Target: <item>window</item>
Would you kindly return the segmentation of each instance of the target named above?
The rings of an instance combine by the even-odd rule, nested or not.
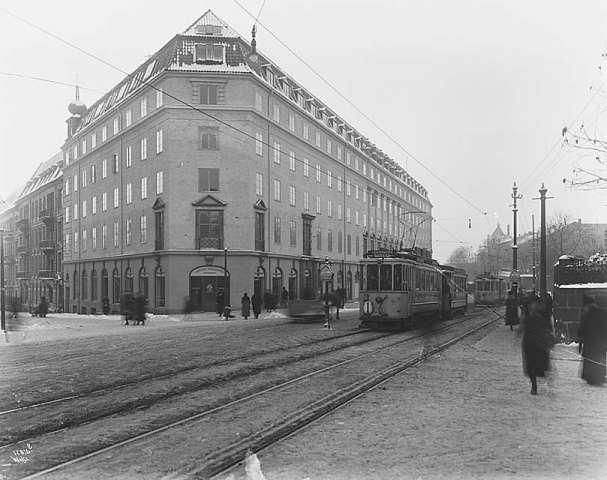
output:
[[[132,148],[131,146],[127,146],[126,151],[126,158],[125,163],[126,161],[126,167],[129,168],[132,166]]]
[[[277,216],[275,217],[274,218],[274,243],[279,244],[281,243],[281,218]]]
[[[281,147],[279,142],[275,141],[273,143],[273,159],[274,163],[279,164],[280,164],[281,159],[280,158],[280,149]]]
[[[290,246],[292,247],[296,247],[296,241],[297,237],[296,233],[296,221],[292,218],[289,223],[289,230]]]
[[[327,215],[330,217],[332,217],[332,201],[330,200],[328,200],[327,205]]]
[[[91,169],[90,178],[91,183],[96,183],[96,167],[95,165],[91,165]]]
[[[218,129],[214,128],[204,128],[200,127],[200,148],[206,150],[218,150]]]
[[[342,253],[343,247],[343,235],[341,230],[339,231],[338,232],[338,253]]]
[[[78,233],[76,230],[73,234],[74,238],[74,251],[77,252],[78,252],[78,239],[79,241]]]
[[[329,230],[327,236],[327,248],[329,252],[332,252],[333,248],[333,241],[332,232],[333,231]]]
[[[113,225],[113,243],[114,247],[118,247],[119,245],[119,224],[116,220]]]
[[[293,132],[295,132],[295,119],[294,115],[290,112],[289,113],[289,129]]]
[[[360,256],[360,238],[357,234],[356,238],[355,247],[355,254],[357,257]]]
[[[290,151],[289,154],[289,161],[290,159],[289,165],[290,171],[295,172],[296,170],[296,160],[295,153],[292,151]]]
[[[357,201],[359,198],[359,188],[358,184],[356,185],[355,186],[355,197]]]
[[[107,159],[103,159],[102,162],[102,178],[106,178],[107,176]]]
[[[141,197],[142,201],[143,200],[147,198],[147,177],[142,177],[140,181]]]
[[[113,193],[113,206],[114,208],[118,208],[119,204],[119,191],[118,187],[115,187]]]
[[[156,107],[158,108],[162,106],[163,104],[163,91],[162,89],[158,89],[157,91],[156,89]]]
[[[119,303],[121,294],[121,279],[120,274],[117,268],[113,269],[112,282],[112,291],[113,295],[112,300],[113,303]]]
[[[320,196],[316,196],[316,213],[319,214],[321,213],[321,200]]]
[[[355,211],[355,224],[358,225],[359,225],[359,212],[357,211]]]
[[[308,216],[304,216],[303,219],[302,232],[303,230],[303,242],[302,240],[303,248],[303,255],[311,256],[311,241],[312,236],[311,231],[311,220]]]
[[[320,147],[321,145],[321,136],[320,131],[317,130],[315,133],[315,142],[317,147]]]
[[[280,108],[278,104],[274,104],[273,107],[273,120],[278,123],[280,122]]]
[[[342,160],[342,148],[339,144],[337,147],[337,158],[340,160]],[[349,166],[349,161],[348,164]]]
[[[265,236],[264,227],[265,223],[264,218],[264,213],[256,210],[255,215],[255,251],[265,251]]]
[[[107,192],[103,192],[102,195],[102,211],[107,211]]]
[[[142,160],[146,160],[147,158],[147,138],[145,137],[144,136],[141,140],[140,159]]]
[[[317,183],[321,183],[321,168],[320,164],[316,164],[316,179]]]
[[[317,230],[316,237],[317,243],[316,248],[318,251],[322,250],[322,232],[320,227],[318,227]]]
[[[263,196],[263,174],[258,172],[257,174],[256,172],[256,195],[261,196]]]
[[[223,57],[224,49],[223,45],[209,44],[195,44],[196,62],[211,63],[223,63]],[[214,27],[210,25],[206,27]]]
[[[197,210],[196,215],[197,248],[223,249],[223,211],[219,210]]]
[[[92,227],[92,249],[96,249],[97,247],[97,227]]]
[[[94,216],[97,212],[97,197],[95,196],[93,196],[91,200],[92,204],[92,213]]]
[[[304,159],[303,173],[305,177],[309,177],[309,161],[306,157],[306,159]]]
[[[113,120],[113,134],[116,135],[119,131],[119,117],[115,117]]]
[[[94,132],[91,136],[91,149],[92,149],[96,148],[97,142],[97,134],[95,133]]]
[[[342,185],[343,185],[342,181],[342,177],[340,176],[338,176],[337,181],[337,188],[340,193],[342,190]]]
[[[82,173],[81,178],[82,188],[86,187],[87,183],[87,173],[86,169],[83,169],[81,173]]]
[[[295,207],[296,205],[296,190],[294,185],[290,185],[289,188],[289,205]]]
[[[131,218],[127,218],[129,219],[126,219],[126,245],[130,245],[132,241],[132,222]]]
[[[118,173],[119,169],[119,158],[117,154],[114,154],[113,157],[113,173]]]
[[[132,202],[132,185],[129,181],[126,186],[126,204],[131,204]]]
[[[143,297],[147,299],[149,295],[148,276],[145,267],[141,266],[139,273],[139,293],[144,296]]]
[[[78,204],[76,203],[74,203],[73,208],[73,219],[76,220],[78,219]]]
[[[155,250],[164,250],[164,211],[155,211]]]
[[[280,201],[281,199],[281,184],[280,180],[276,179],[274,179],[274,197],[273,197],[275,201]]]
[[[332,172],[329,170],[327,170],[327,186],[330,188],[332,188]]]
[[[155,303],[156,307],[165,307],[165,277],[162,269],[159,265],[155,271]]]
[[[86,142],[86,138],[83,138],[81,144],[81,154],[84,155],[86,154],[86,146],[87,146]]]
[[[66,196],[70,194],[70,182],[68,178],[65,183],[65,194]]]
[[[156,153],[158,154],[162,152],[163,150],[163,130],[161,129],[156,131]]]
[[[219,191],[219,168],[198,168],[199,175],[198,190],[199,192],[212,191]]]
[[[102,128],[102,142],[105,142],[107,139],[107,125],[104,125]]]
[[[351,196],[351,184],[349,180],[346,183],[346,194],[349,196]]]
[[[305,191],[307,192],[304,192],[304,209],[305,211],[309,211],[309,192]]]
[[[332,144],[331,140],[327,138],[326,145],[326,150],[329,155],[331,155],[332,151]]]
[[[163,171],[158,171],[160,172],[156,172],[156,194],[159,195],[163,193]]]
[[[140,103],[140,115],[141,117],[145,117],[147,114],[147,97],[144,96],[141,100]]]
[[[74,174],[73,179],[73,190],[74,192],[78,191],[78,178],[77,174]]]
[[[132,112],[131,108],[130,108],[126,110],[125,117],[125,126],[128,127],[132,124]]]
[[[305,140],[309,140],[309,126],[307,123],[303,123],[303,136]]]
[[[200,101],[201,104],[210,105],[218,105],[218,89],[217,85],[202,85],[199,87]]]
[[[342,220],[342,205],[340,202],[337,206],[338,219]]]
[[[70,209],[69,207],[65,207],[65,223],[69,223],[70,221]]]
[[[346,210],[346,221],[349,223],[351,223],[351,211],[350,207],[347,207]]]
[[[258,132],[256,133],[255,150],[255,151],[258,156],[263,156],[263,137],[262,133]]]
[[[106,248],[107,234],[107,225],[102,225],[102,242],[101,246],[104,250]]]
[[[82,218],[85,218],[87,214],[87,203],[85,199],[82,203]]]

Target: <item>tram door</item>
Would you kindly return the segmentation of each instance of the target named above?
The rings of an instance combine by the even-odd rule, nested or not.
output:
[[[450,281],[450,275],[443,273],[441,276],[442,281],[441,296],[441,311],[443,316],[448,316],[450,312],[451,304],[451,297],[452,297]]]

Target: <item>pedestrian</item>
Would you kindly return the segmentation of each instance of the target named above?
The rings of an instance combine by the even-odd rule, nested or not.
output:
[[[241,312],[242,316],[247,320],[250,315],[250,309],[251,301],[246,292],[242,295],[241,302]]]
[[[266,308],[266,312],[271,312],[273,307],[273,295],[268,291],[266,291],[264,295],[264,302],[263,302]]]
[[[529,308],[529,314],[523,317],[522,328],[522,352],[524,373],[529,377],[531,384],[531,395],[537,395],[537,378],[545,376],[550,367],[549,360],[549,351],[553,343],[549,324],[546,320],[544,309],[544,305],[536,299],[532,299]]]
[[[261,311],[262,305],[262,301],[261,296],[256,293],[258,292],[255,292],[252,297],[251,300],[254,315],[255,319],[258,319]]]
[[[193,306],[191,298],[187,295],[184,300],[184,306],[183,311],[184,317],[184,321],[189,320],[193,311]]]
[[[222,316],[224,313],[224,293],[223,289],[218,289],[216,295],[216,311],[219,316]]]
[[[599,307],[595,299],[588,295],[584,295],[582,300],[583,306],[582,316],[578,333],[580,340],[583,362],[581,378],[591,385],[602,385],[605,381],[605,376],[607,372],[606,364],[607,358],[607,312]]]
[[[40,317],[45,317],[48,312],[48,305],[45,297],[43,296],[42,295],[38,308],[38,313]]]
[[[133,318],[136,325],[145,325],[146,313],[146,305],[147,301],[145,295],[139,294],[133,298]]]
[[[284,285],[282,288],[281,297],[281,307],[283,307],[283,308],[287,306],[289,297],[289,293],[287,289],[286,289]]]
[[[506,311],[505,324],[510,327],[511,332],[514,325],[518,325],[519,323],[518,302],[512,290],[508,290],[508,295],[506,301]]]

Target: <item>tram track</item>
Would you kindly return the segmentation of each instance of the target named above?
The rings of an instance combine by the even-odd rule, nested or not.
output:
[[[229,400],[193,414],[188,415],[171,422],[163,421],[161,426],[138,434],[117,439],[113,442],[107,443],[96,449],[86,452],[75,458],[70,458],[56,466],[42,471],[29,478],[36,478],[41,473],[54,471],[62,465],[67,466],[85,459],[94,457],[141,440],[149,438],[176,427],[188,424],[202,418],[226,411],[233,407],[260,397],[303,381],[352,363],[367,357],[381,354],[382,350],[393,348],[408,342],[421,339],[447,331],[467,321],[470,321],[479,316],[474,314],[440,327],[431,331],[384,343],[377,348],[373,348],[363,353],[339,362],[329,364],[325,367],[274,384],[258,386],[256,390]],[[333,353],[342,352],[349,348],[361,348],[374,340],[381,340],[388,335],[384,335],[356,344],[347,345]],[[53,432],[45,432],[45,437],[52,440],[47,434],[57,432],[69,433],[70,429],[79,425],[58,429]],[[89,422],[94,422],[98,419],[90,419]],[[486,324],[496,321],[492,320]],[[324,352],[328,354],[332,352]],[[298,359],[302,361],[306,359]]]

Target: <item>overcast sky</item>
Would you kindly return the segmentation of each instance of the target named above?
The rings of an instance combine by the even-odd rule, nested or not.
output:
[[[571,123],[586,108],[574,125],[583,122],[594,134],[607,139],[607,132],[600,127],[607,114],[607,96],[596,89],[606,88],[599,67],[607,68],[607,4],[604,0],[570,1],[488,0],[366,1],[342,0],[266,1],[260,20],[334,84],[342,93],[406,147],[416,158],[474,205],[475,209],[450,191],[375,128],[260,27],[257,47],[409,170],[428,190],[436,220],[433,227],[435,257],[443,261],[460,241],[477,247],[498,221],[504,226],[512,223],[509,197],[514,179],[521,185],[520,231],[531,229],[531,212],[539,222],[538,188],[543,180],[550,191],[549,216],[558,211],[588,222],[607,222],[607,190],[581,191],[562,184],[563,178],[572,179],[572,168],[598,166],[594,156],[556,146],[563,127]],[[136,0],[107,0],[103,2],[22,0],[1,2],[8,10],[57,34],[129,72],[181,31],[209,8],[249,40],[252,21],[233,0],[163,2]],[[67,106],[74,94],[72,88],[0,75],[1,106],[0,122],[0,196],[4,197],[25,182],[37,165],[57,152],[65,139]],[[0,10],[0,71],[30,75],[82,85],[81,98],[88,105],[121,80],[121,74],[18,21]],[[264,0],[238,0],[256,13]],[[476,207],[489,213],[481,216]]]

